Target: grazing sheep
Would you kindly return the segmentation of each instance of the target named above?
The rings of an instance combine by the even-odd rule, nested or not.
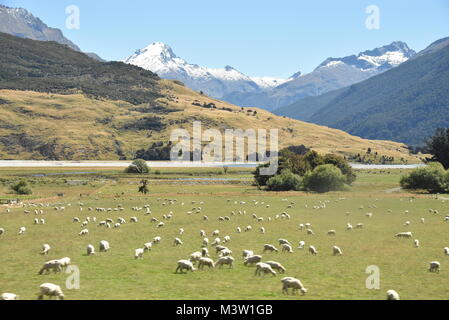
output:
[[[39,300],[43,300],[44,296],[48,296],[51,298],[55,297],[57,299],[64,300],[64,295],[60,287],[60,286],[50,283],[45,283],[40,286],[40,294],[38,297]]]
[[[0,235],[3,235],[5,233],[5,229],[4,228],[0,228]]]
[[[51,248],[50,245],[46,244],[43,244],[41,253],[40,254],[44,255],[48,255],[48,251],[49,252]]]
[[[420,243],[418,239],[416,239],[415,238],[414,243],[415,248],[418,248],[420,245]]]
[[[37,224],[39,224],[39,219],[35,218],[34,221],[35,226]]]
[[[219,230],[215,230],[212,232],[212,236],[218,236],[220,232]]]
[[[58,260],[61,265],[61,266],[63,269],[70,265],[71,263],[71,259],[69,257],[66,257],[62,258]]]
[[[361,229],[365,226],[364,225],[363,223],[359,223],[356,225],[356,229]]]
[[[84,229],[80,231],[79,236],[83,236],[88,234],[89,232],[89,230],[88,229]]]
[[[394,236],[398,238],[404,237],[402,238],[411,238],[412,236],[412,232],[402,232],[398,233]]]
[[[394,290],[388,290],[387,293],[387,300],[400,300],[399,294]]]
[[[227,249],[227,247],[219,245],[217,245],[216,248],[216,252],[217,254],[221,251],[225,249]]]
[[[110,247],[109,242],[104,240],[100,241],[100,252],[105,252],[109,251]]]
[[[271,252],[275,251],[273,252],[278,252],[278,249],[274,246],[270,244],[265,244],[264,247],[263,252],[269,251]]]
[[[182,235],[184,234],[184,229],[182,228],[179,229],[179,234]]]
[[[336,255],[341,255],[343,254],[341,249],[337,246],[333,246],[333,253],[334,257]]]
[[[434,272],[439,273],[440,269],[440,263],[437,261],[432,261],[431,263],[430,261],[429,268],[429,272]]]
[[[1,293],[0,300],[18,300],[18,296],[16,294],[10,293],[3,293],[2,295]]]
[[[204,238],[206,236],[206,232],[204,230],[200,230],[200,236]]]
[[[228,235],[227,235],[223,238],[223,242],[226,243],[230,242],[231,240],[230,236]]]
[[[137,259],[143,259],[144,249],[142,248],[137,248],[139,249],[135,249],[135,251],[134,258]]]
[[[193,263],[198,262],[202,257],[202,253],[200,252],[195,252],[191,254],[189,260]]]
[[[256,276],[260,276],[262,272],[263,273],[267,274],[269,273],[273,275],[274,276],[276,276],[276,273],[269,264],[261,262],[260,262],[256,264],[256,268],[255,273]]]
[[[254,253],[252,250],[251,250],[243,250],[242,256],[244,257],[242,258],[246,258],[255,254]]]
[[[260,227],[260,229],[259,229],[262,234],[266,233],[265,232],[265,228],[264,227]]]
[[[62,266],[60,261],[58,260],[50,260],[45,263],[38,273],[40,275],[44,274],[44,272],[49,273],[52,269],[54,273],[61,272],[62,270]]]
[[[312,229],[307,229],[307,235],[314,235],[314,233]]]
[[[236,230],[237,233],[241,233],[242,232],[240,227],[237,227]]]
[[[443,249],[445,254],[448,255],[449,255],[449,247],[444,247],[444,249]]]
[[[202,257],[209,257],[209,252],[207,248],[202,248],[201,255],[202,253]]]
[[[208,266],[208,268],[214,268],[215,266],[215,264],[213,260],[209,258],[205,257],[201,257],[199,260],[198,267],[198,269],[203,270],[204,266]]]
[[[425,222],[425,218],[422,218],[420,219],[422,224],[426,223]]]
[[[300,280],[292,277],[285,277],[281,279],[282,285],[282,291],[284,294],[288,294],[288,289],[291,288],[292,288],[292,294],[296,293],[299,289],[303,296],[307,291],[307,290],[303,285]]]
[[[175,271],[175,273],[178,273],[178,271],[181,273],[183,273],[184,270],[186,270],[185,274],[188,271],[192,271],[192,272],[196,270],[193,265],[191,261],[187,260],[179,260],[178,263],[178,265]]]
[[[249,225],[245,227],[244,231],[247,232],[252,230],[252,226]]]
[[[348,231],[353,229],[353,228],[352,224],[348,223],[347,222],[346,230]]]
[[[247,266],[248,264],[252,265],[256,263],[261,262],[262,258],[262,256],[258,255],[253,255],[246,257],[244,261],[244,265]]]
[[[215,261],[215,266],[219,266],[217,267],[222,268],[223,265],[229,265],[229,268],[233,268],[234,258],[231,256],[223,256],[225,257],[220,257],[217,261],[216,263]]]
[[[144,244],[144,250],[146,251],[150,251],[152,247],[153,243],[154,242],[148,242]]]
[[[291,245],[286,243],[282,244],[282,252],[294,253],[293,252],[293,250]]]
[[[226,248],[224,249],[219,252],[219,256],[223,257],[224,256],[228,256],[232,255],[232,251],[230,249]]]
[[[313,255],[317,255],[318,252],[317,251],[315,247],[311,245],[310,247],[309,245],[309,252]]]
[[[335,236],[336,235],[336,231],[334,230],[329,230],[327,233],[327,235],[331,236]]]
[[[159,236],[157,236],[153,238],[153,243],[156,244],[160,243],[161,241],[161,237]]]
[[[135,217],[131,217],[130,220],[131,223],[137,223],[138,222],[138,218],[134,216]]]
[[[183,245],[183,244],[182,240],[176,237],[174,240],[173,245],[174,246],[178,246]]]
[[[95,254],[95,249],[93,245],[89,244],[87,247],[87,255],[90,256]]]
[[[406,226],[410,225],[410,221],[406,221],[404,224],[404,226]]]
[[[291,246],[291,244],[288,240],[284,239],[278,239],[279,245],[287,244]]]
[[[160,222],[157,226],[157,228],[161,228],[161,227],[165,226],[164,222]]]
[[[305,241],[300,241],[298,247],[298,249],[303,249],[305,245]]]
[[[18,234],[21,235],[25,233],[26,232],[26,228],[24,227],[20,227],[19,232]]]
[[[204,238],[202,244],[203,247],[207,247],[209,244],[209,239],[208,238]]]
[[[278,262],[274,261],[267,261],[266,264],[270,265],[272,269],[273,269],[280,273],[285,273],[286,269]]]

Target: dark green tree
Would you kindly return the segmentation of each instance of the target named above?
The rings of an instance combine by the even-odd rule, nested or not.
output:
[[[445,169],[449,169],[449,128],[441,128],[436,130],[435,134],[427,141],[426,146],[427,152],[433,156],[431,160],[439,162],[443,165]]]
[[[138,192],[143,194],[145,195],[149,193],[149,190],[148,185],[149,181],[145,179],[143,181],[142,179],[140,183],[141,185],[139,187]]]

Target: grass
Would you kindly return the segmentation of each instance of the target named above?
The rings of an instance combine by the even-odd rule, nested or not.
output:
[[[448,299],[449,291],[445,280],[449,275],[449,257],[443,255],[443,247],[447,246],[447,226],[442,220],[447,211],[447,203],[431,195],[384,191],[398,187],[399,176],[405,171],[359,171],[356,183],[348,191],[322,194],[300,192],[266,193],[250,185],[237,183],[151,180],[149,196],[137,194],[138,177],[108,170],[98,170],[97,174],[64,176],[67,180],[87,179],[96,181],[85,185],[62,185],[51,179],[41,184],[48,177],[34,178],[35,202],[39,202],[39,198],[50,198],[62,190],[66,195],[59,199],[42,201],[51,205],[43,208],[46,225],[33,225],[34,214],[26,215],[23,208],[13,208],[10,213],[0,212],[0,226],[7,231],[0,238],[0,253],[2,260],[0,271],[0,292],[14,292],[24,299],[36,299],[40,283],[51,282],[61,285],[68,299],[286,299],[384,299],[386,290],[395,289],[403,299]],[[178,259],[187,259],[191,253],[200,249],[202,239],[198,233],[203,228],[212,241],[211,231],[220,229],[220,236],[230,235],[232,240],[228,246],[233,252],[236,267],[201,271],[181,275],[174,273]],[[254,277],[254,267],[244,267],[241,255],[242,249],[250,249],[260,254],[264,243],[276,244],[279,238],[287,238],[294,244],[294,253],[263,253],[263,260],[280,261],[287,269],[286,275],[298,277],[309,290],[306,296],[286,296],[281,293],[281,275]],[[47,260],[69,256],[80,269],[80,290],[65,289],[66,274],[36,275],[42,264]],[[99,228],[94,222],[88,225],[89,235],[82,237],[77,235],[81,228],[80,224],[71,222],[74,216],[81,218],[96,216],[98,220],[123,216],[128,222],[117,229]],[[153,216],[161,220],[163,215],[173,211],[174,217],[160,230],[141,212],[130,211],[132,206],[151,205]],[[380,290],[368,290],[365,286],[366,268],[373,264],[380,268]],[[133,260],[134,250],[158,235],[162,236],[162,242],[140,260]],[[91,243],[98,249],[99,240],[109,240],[112,251],[85,257],[86,246]],[[284,211],[291,215],[291,220],[274,219],[270,222],[257,223],[251,218],[252,212],[265,218],[274,217]],[[126,208],[124,212],[100,213],[87,211],[88,207],[116,207],[120,204]],[[319,253],[316,257],[296,248],[301,239],[316,247]],[[191,169],[164,170],[163,175],[186,176],[195,171]],[[24,172],[8,172],[2,169],[0,176],[10,178],[43,170],[28,169]],[[316,235],[310,236],[298,229],[298,223],[310,222]],[[426,271],[431,260],[441,261],[441,272],[436,274]],[[184,245],[176,248],[171,245],[181,227],[186,230],[182,238]],[[345,231],[346,222],[366,224],[363,230]],[[413,239],[396,239],[394,233],[411,230],[414,235]],[[53,246],[48,257],[38,255],[43,242]],[[340,245],[344,254],[339,257],[332,256],[332,245]],[[236,227],[254,226],[251,232],[236,234]],[[249,173],[240,173],[236,170],[227,175],[239,177],[249,177]],[[64,212],[54,211],[53,206],[58,203],[67,207]],[[20,236],[16,235],[20,226],[27,226],[27,234]],[[0,192],[2,198],[15,198],[2,188]],[[218,216],[230,216],[230,222],[218,222]],[[336,237],[330,237],[325,233],[332,228],[337,231]],[[140,219],[137,224],[129,223],[129,218],[136,215]],[[199,205],[202,209],[201,213],[186,213]],[[231,215],[231,211],[246,210],[246,215]],[[414,238],[420,239],[421,248],[413,248]],[[259,226],[265,226],[266,234],[258,233]],[[440,210],[438,215],[429,213],[429,208]],[[409,227],[402,226],[407,219],[412,223]],[[166,199],[177,199],[176,204],[170,204]],[[79,210],[79,200],[84,204],[84,211]],[[366,212],[373,212],[372,219],[365,216]],[[324,203],[326,208],[312,209]],[[426,219],[425,225],[420,223],[421,216]],[[203,215],[207,215],[210,221],[203,221]],[[286,208],[291,202],[295,203],[292,208]],[[260,202],[256,206],[252,200]],[[210,250],[214,260],[216,255]]]

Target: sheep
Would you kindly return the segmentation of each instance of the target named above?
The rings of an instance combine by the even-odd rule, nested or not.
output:
[[[63,258],[62,258],[58,260],[61,265],[61,268],[65,268],[71,264],[71,259],[69,257],[65,257]]]
[[[337,246],[333,246],[333,253],[334,257],[336,255],[341,255],[343,254],[341,249]]]
[[[206,232],[204,230],[200,230],[200,236],[204,238],[206,236]]]
[[[449,247],[444,247],[443,249],[445,254],[448,255],[449,255]]]
[[[410,225],[410,221],[406,221],[404,224],[404,226],[406,226]]]
[[[35,218],[34,221],[35,226],[37,224],[39,224],[39,219]]]
[[[225,249],[227,249],[227,247],[219,245],[217,245],[215,249],[216,249],[216,252],[217,254],[221,251]]]
[[[422,218],[420,219],[422,224],[426,223],[425,222],[425,218]]]
[[[314,235],[314,233],[312,229],[307,229],[307,235]]]
[[[303,286],[303,285],[300,280],[292,277],[285,277],[281,279],[282,285],[282,291],[284,294],[288,294],[288,289],[292,287],[292,294],[296,293],[299,289],[303,296],[308,290]]]
[[[387,291],[387,300],[400,300],[399,294],[394,290],[391,290],[391,289]]]
[[[88,234],[89,232],[89,230],[88,229],[84,229],[80,231],[79,236],[83,236]]]
[[[179,235],[183,235],[184,234],[184,230],[185,229],[181,228],[179,230]]]
[[[398,233],[394,236],[398,238],[404,237],[402,238],[411,238],[412,236],[412,232],[402,232]]]
[[[207,248],[202,248],[201,255],[202,253],[202,257],[209,257],[209,252]]]
[[[291,246],[291,244],[288,240],[284,239],[278,239],[279,245],[287,244]]]
[[[318,252],[317,252],[316,248],[312,245],[310,246],[309,247],[309,252],[313,255],[317,255]]]
[[[265,244],[264,247],[263,252],[269,251],[271,252],[275,251],[273,252],[278,252],[278,249],[274,246],[270,244]]]
[[[294,253],[293,252],[292,246],[286,243],[282,244],[282,252]]]
[[[253,254],[255,253],[251,250],[243,250],[242,256],[244,257],[242,258],[247,258],[247,257],[255,255]]]
[[[231,240],[230,236],[228,235],[227,235],[223,238],[223,242],[226,243],[230,242]]]
[[[219,256],[223,257],[224,256],[228,256],[232,255],[232,251],[230,249],[226,248],[224,249],[219,252]]]
[[[40,224],[46,224],[46,220],[42,218],[41,220],[40,218]]]
[[[143,259],[144,249],[142,248],[137,248],[139,249],[135,249],[135,251],[134,258],[137,259]]]
[[[10,293],[3,293],[2,295],[1,293],[0,300],[18,300],[18,296],[16,294]]]
[[[202,244],[203,247],[207,247],[209,244],[209,239],[208,238],[204,238]]]
[[[270,265],[272,269],[273,269],[280,273],[285,273],[286,269],[278,262],[274,261],[267,261],[266,264]]]
[[[211,243],[212,246],[216,246],[220,244],[218,243],[221,243],[221,239],[217,237],[218,238],[213,239],[215,240]]]
[[[249,225],[245,227],[244,231],[247,232],[252,230],[252,226]]]
[[[369,218],[371,218],[373,214],[371,213],[366,213],[365,216]]]
[[[414,247],[417,248],[420,246],[420,243],[418,239],[415,239],[414,242]]]
[[[49,273],[52,269],[54,273],[56,273],[62,271],[62,266],[60,261],[58,260],[52,260],[45,262],[45,263],[38,273],[40,275],[44,274],[44,272]]]
[[[332,236],[336,236],[336,231],[334,230],[329,230],[327,233],[327,235]]]
[[[356,229],[361,229],[365,226],[364,225],[363,223],[359,223],[356,225]]]
[[[193,263],[198,262],[202,256],[202,253],[200,252],[195,252],[191,254],[189,260]]]
[[[0,235],[3,235],[5,233],[5,229],[4,228],[0,228]]]
[[[237,233],[241,233],[242,231],[240,227],[237,227],[236,230]]]
[[[138,222],[138,218],[134,216],[130,218],[130,222],[133,223],[137,223]]]
[[[87,247],[87,255],[90,256],[95,254],[95,249],[93,245],[89,244]]]
[[[262,258],[262,256],[258,255],[253,255],[246,257],[244,261],[244,265],[247,266],[248,264],[252,265],[256,263],[261,262]]]
[[[261,273],[263,273],[267,274],[268,273],[273,274],[271,275],[276,276],[276,272],[274,271],[270,265],[262,262],[260,262],[256,264],[256,268],[255,273],[256,277],[258,274],[260,277]]]
[[[260,229],[259,229],[262,234],[265,234],[265,228],[264,227],[260,227]]]
[[[212,236],[218,236],[220,232],[219,230],[215,230],[212,232]]]
[[[148,242],[144,244],[144,250],[146,251],[150,251],[152,247],[153,243],[152,242]]]
[[[100,247],[100,252],[106,252],[110,250],[110,246],[108,241],[104,240],[100,241],[99,249]]]
[[[429,263],[429,272],[434,272],[439,273],[440,269],[440,263],[437,261],[433,261]]]
[[[183,245],[183,244],[182,240],[176,237],[174,240],[173,245],[174,246],[178,246]]]
[[[60,287],[60,286],[50,283],[45,283],[40,286],[40,293],[38,297],[39,300],[43,300],[44,296],[48,296],[51,298],[55,297],[57,299],[64,300],[64,295]]]
[[[165,226],[164,222],[160,222],[157,226],[157,228],[161,228],[161,227]]]
[[[198,269],[203,270],[204,266],[208,266],[208,268],[214,268],[215,266],[215,264],[213,260],[209,258],[205,257],[201,257],[199,260],[198,267]]]
[[[153,243],[156,244],[160,243],[162,239],[160,236],[157,236],[153,238]]]
[[[18,234],[21,235],[25,233],[26,232],[26,228],[24,227],[20,227],[19,232]]]
[[[175,271],[175,273],[178,273],[178,270],[182,274],[185,269],[187,274],[187,271],[192,271],[192,272],[196,270],[196,269],[193,265],[191,261],[187,260],[179,260],[178,263],[178,265]]]
[[[229,265],[229,268],[233,268],[233,266],[234,258],[231,256],[223,256],[225,257],[220,257],[217,261],[216,263],[215,261],[215,266],[219,266],[217,267],[222,268],[223,265]]]
[[[352,224],[348,223],[347,222],[346,230],[349,231],[353,229],[353,228]]]
[[[48,251],[49,252],[51,248],[50,245],[46,244],[43,244],[41,253],[39,254],[44,255],[48,255]]]

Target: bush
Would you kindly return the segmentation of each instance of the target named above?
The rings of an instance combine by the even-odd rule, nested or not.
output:
[[[301,189],[301,176],[294,174],[289,170],[284,170],[279,174],[275,175],[268,179],[267,186],[268,190],[273,191],[286,191],[293,190],[297,191]]]
[[[325,164],[331,164],[335,166],[340,169],[341,173],[346,176],[346,184],[350,185],[351,184],[356,180],[356,175],[347,160],[346,160],[342,157],[336,155],[330,154],[326,154],[323,159]]]
[[[335,166],[331,164],[327,164],[318,166],[312,171],[307,173],[304,178],[304,187],[308,190],[319,192],[326,192],[330,191],[341,190],[345,188],[346,178],[342,173],[340,169]]]
[[[136,159],[138,160],[134,160],[131,165],[126,168],[125,172],[128,173],[135,173],[144,174],[149,173],[150,170],[145,160],[141,159]]]
[[[11,186],[11,189],[16,193],[22,195],[28,195],[33,193],[33,192],[27,181],[23,180],[22,180],[17,183]]]
[[[425,167],[418,168],[414,170],[408,175],[402,177],[400,181],[401,187],[405,189],[419,189],[426,190],[432,193],[443,192],[447,191],[449,188],[449,174],[445,172],[444,168],[439,162],[434,162]]]

